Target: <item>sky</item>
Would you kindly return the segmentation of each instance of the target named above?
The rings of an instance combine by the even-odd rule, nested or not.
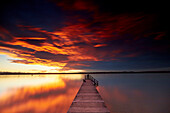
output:
[[[1,1],[0,12],[0,71],[2,72],[6,71],[11,72],[58,72],[101,71],[144,70],[166,70],[170,69],[170,42],[168,30],[168,13],[169,15],[167,3],[163,1],[156,2],[140,1],[133,2],[129,1],[125,2],[119,1],[99,0],[23,0],[14,0],[16,1],[7,0],[4,2]]]

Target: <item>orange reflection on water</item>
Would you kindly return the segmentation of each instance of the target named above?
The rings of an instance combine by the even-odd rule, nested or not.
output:
[[[79,88],[81,83],[80,80],[75,80],[63,79],[60,77],[59,77],[53,82],[47,83],[39,85],[33,86],[27,86],[19,88],[14,88],[12,93],[6,93],[6,94],[1,96],[0,99],[0,112],[3,113],[16,113],[20,112],[42,113],[46,112],[51,113],[66,113],[69,108]]]

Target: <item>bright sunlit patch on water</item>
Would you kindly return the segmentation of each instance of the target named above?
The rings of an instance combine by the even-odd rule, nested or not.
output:
[[[68,75],[64,75],[64,74],[59,77],[72,80],[81,80],[85,77],[84,76],[83,74],[75,75],[73,76],[72,74]]]
[[[62,78],[62,75],[57,75],[53,76],[49,75],[44,75],[40,77],[38,75],[36,76],[26,76],[25,75],[18,77],[16,76],[0,77],[0,89],[3,89],[7,91],[1,91],[3,92],[0,96],[0,113],[9,113],[28,112],[35,113],[56,112],[63,113],[67,112],[68,109],[78,90],[80,86],[81,82],[80,80],[70,80],[69,77]],[[76,75],[74,76],[78,76],[80,75]]]
[[[55,78],[53,77],[34,77],[27,75],[29,76],[23,76],[23,78],[21,74],[20,77],[14,76],[16,77],[1,77],[0,80],[0,94],[5,91],[10,90],[14,88],[17,88],[27,86],[34,86],[43,84],[53,82],[57,83],[59,80],[59,76],[55,76]],[[1,76],[3,76],[2,74]]]

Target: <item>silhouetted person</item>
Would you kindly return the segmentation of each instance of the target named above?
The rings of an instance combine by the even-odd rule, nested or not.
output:
[[[89,79],[89,74],[87,74],[87,79]]]

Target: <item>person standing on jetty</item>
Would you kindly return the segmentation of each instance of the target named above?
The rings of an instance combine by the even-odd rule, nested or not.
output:
[[[87,74],[87,79],[89,79],[89,74]]]
[[[83,82],[86,82],[86,79],[90,79],[89,78],[89,74],[88,73],[86,77],[85,78],[84,80],[83,78]]]

